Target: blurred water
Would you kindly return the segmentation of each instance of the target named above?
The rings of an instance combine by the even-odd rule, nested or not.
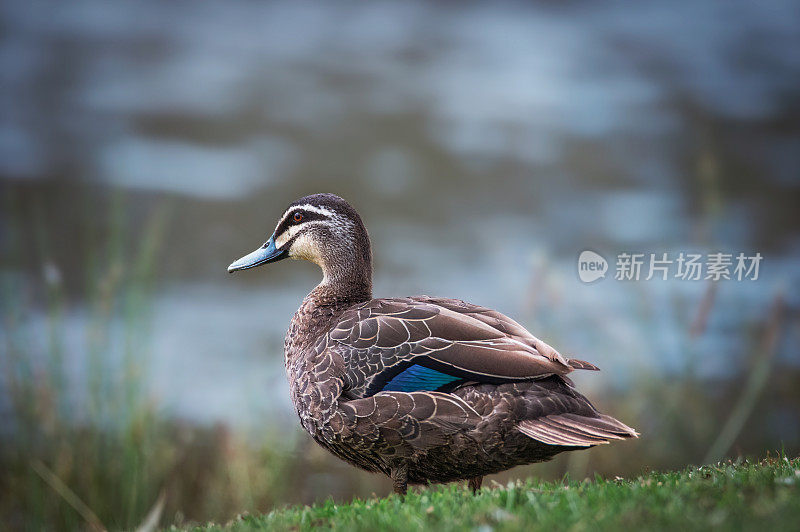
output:
[[[3,275],[18,277],[40,307],[42,263],[53,261],[70,296],[67,328],[77,331],[85,313],[86,225],[102,236],[108,223],[72,182],[125,191],[133,246],[139,224],[156,203],[169,201],[172,223],[160,261],[147,369],[150,392],[169,411],[200,421],[224,420],[249,426],[292,419],[282,375],[282,337],[294,308],[318,280],[312,266],[285,263],[229,278],[225,266],[264,241],[286,204],[302,194],[331,190],[349,199],[362,213],[373,237],[377,296],[427,294],[458,297],[501,309],[565,352],[579,354],[606,370],[581,381],[584,387],[625,386],[641,372],[674,373],[691,366],[703,376],[725,375],[744,366],[775,294],[783,294],[794,317],[800,304],[800,98],[800,7],[795,1],[701,3],[684,0],[671,2],[459,5],[409,2],[350,3],[154,2],[5,2],[0,9],[0,192],[15,204],[4,203],[0,239]],[[707,330],[688,350],[688,331],[708,284],[678,281],[580,283],[574,262],[582,249],[595,249],[611,261],[618,252],[761,252],[765,257],[758,282],[720,282]],[[799,364],[795,325],[778,346],[780,360]],[[75,368],[86,367],[80,338],[67,350]],[[35,225],[43,223],[50,242],[44,252]],[[31,321],[32,336],[45,325],[42,317]],[[79,389],[84,371],[71,374]]]

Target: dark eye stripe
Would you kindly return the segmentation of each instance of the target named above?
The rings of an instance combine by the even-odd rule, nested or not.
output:
[[[304,224],[311,221],[320,220],[331,220],[328,216],[311,211],[297,210],[283,219],[275,231],[275,235],[280,235],[291,226],[296,225]],[[299,222],[295,220],[295,214],[301,214],[302,218]]]

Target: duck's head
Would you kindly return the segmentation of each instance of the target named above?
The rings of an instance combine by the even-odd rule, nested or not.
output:
[[[359,215],[352,206],[339,196],[327,192],[303,197],[292,203],[281,216],[272,235],[260,248],[232,263],[228,268],[228,272],[248,269],[287,258],[308,260],[320,266],[324,275],[324,282],[368,283],[371,287],[371,250],[368,234]]]

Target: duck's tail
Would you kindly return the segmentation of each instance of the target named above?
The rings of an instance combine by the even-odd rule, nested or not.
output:
[[[568,365],[573,369],[589,370],[594,371],[599,371],[598,367],[588,362],[577,359],[571,358],[567,360]]]
[[[613,440],[635,438],[639,436],[635,430],[610,416],[600,414],[596,417],[590,417],[569,413],[553,414],[533,419],[523,420],[517,425],[517,429],[524,434],[540,442],[552,445],[587,447],[602,444],[606,444]]]

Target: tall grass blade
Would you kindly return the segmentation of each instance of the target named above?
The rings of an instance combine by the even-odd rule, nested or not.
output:
[[[44,463],[38,460],[33,460],[30,465],[36,473],[59,495],[77,512],[82,516],[92,530],[105,531],[105,527],[95,513],[56,475],[46,467]]]
[[[159,494],[158,498],[140,526],[136,528],[136,532],[152,532],[157,529],[165,506],[166,495],[163,489]]]
[[[782,295],[779,293],[775,298],[770,316],[763,343],[760,347],[757,357],[744,390],[722,430],[710,448],[705,457],[703,463],[710,463],[718,461],[726,455],[742,430],[768,380],[771,364],[778,341],[785,305]]]

